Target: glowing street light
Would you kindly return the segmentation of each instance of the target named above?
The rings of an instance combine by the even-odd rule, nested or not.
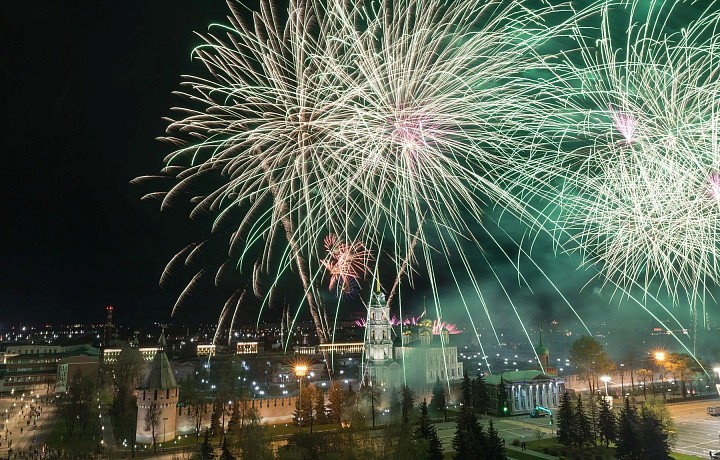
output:
[[[665,353],[663,352],[656,352],[654,353],[656,361],[664,361],[665,359]]]
[[[302,383],[302,379],[307,373],[308,369],[307,365],[300,364],[295,366],[295,372],[299,379],[299,385],[298,408],[298,420],[299,430],[302,426],[302,412],[301,399]]]
[[[606,394],[606,398],[608,395],[608,381],[612,380],[611,379],[611,377],[607,376],[602,376],[601,375],[600,380],[604,382],[605,386]]]

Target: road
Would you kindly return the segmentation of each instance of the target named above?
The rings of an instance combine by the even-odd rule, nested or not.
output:
[[[675,447],[676,452],[707,458],[709,450],[720,450],[720,417],[714,417],[707,414],[707,406],[720,406],[719,399],[680,404],[668,404],[668,408],[677,428],[677,441]]]

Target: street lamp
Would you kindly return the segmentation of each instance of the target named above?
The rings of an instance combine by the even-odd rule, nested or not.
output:
[[[298,419],[299,429],[301,429],[302,423],[302,411],[301,400],[302,382],[302,378],[307,374],[308,366],[306,365],[295,365],[295,372],[299,379],[299,385],[298,408]]]
[[[718,376],[719,380],[720,378],[720,367],[717,367],[712,370],[718,374]]]
[[[663,352],[656,352],[654,353],[656,361],[664,361],[665,359],[665,353]]]
[[[600,380],[604,382],[605,386],[606,394],[606,398],[608,395],[608,381],[612,380],[611,379],[611,377],[607,376],[602,376],[601,375]]]

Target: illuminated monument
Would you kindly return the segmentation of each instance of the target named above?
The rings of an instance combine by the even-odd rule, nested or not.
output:
[[[146,416],[149,411],[156,411],[157,425],[154,430],[156,443],[161,443],[173,440],[176,434],[176,410],[179,394],[179,386],[176,382],[168,359],[164,351],[167,345],[163,331],[158,341],[158,347],[149,370],[137,392],[137,403],[138,409],[136,431],[136,442],[148,444],[153,442],[152,427],[146,430]]]

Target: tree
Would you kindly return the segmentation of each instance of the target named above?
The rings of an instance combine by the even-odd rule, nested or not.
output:
[[[595,389],[594,385],[596,374],[602,370],[608,363],[607,355],[603,350],[603,346],[597,340],[590,336],[582,336],[574,342],[570,350],[570,360],[584,377],[587,379],[590,391],[594,395]]]
[[[572,447],[574,439],[573,426],[574,413],[569,393],[565,391],[560,398],[560,402],[557,414],[557,435],[559,443],[567,447]]]
[[[117,421],[117,426],[114,427],[116,436],[130,439],[131,448],[134,455],[137,415],[137,406],[132,400],[134,391],[139,385],[146,367],[146,363],[138,349],[124,344],[112,370],[113,401],[111,410]]]
[[[481,458],[487,446],[487,438],[472,409],[468,406],[463,406],[457,418],[456,431],[453,441],[453,449],[456,451],[455,460],[468,460]]]
[[[313,425],[313,413],[315,394],[315,387],[311,384],[302,386],[299,393],[298,403],[296,406],[294,413],[294,423],[300,427],[309,426],[312,433]]]
[[[188,377],[178,382],[180,386],[179,395],[179,402],[184,405],[188,406],[188,414],[192,418],[196,434],[196,444],[199,443],[199,438],[202,431],[202,426],[206,421],[208,414],[208,410],[204,393],[200,387],[202,381],[197,374],[190,374]]]
[[[573,415],[573,425],[574,443],[577,447],[582,449],[584,447],[594,443],[594,439],[592,428],[584,409],[581,395],[578,395],[575,411]]]
[[[230,451],[229,447],[227,445],[227,438],[223,439],[222,448],[220,459],[223,460],[235,460],[235,458]]]
[[[508,399],[507,391],[505,386],[505,382],[502,376],[501,376],[497,391],[497,405],[498,417],[501,417],[507,415],[511,412],[511,408]]]
[[[376,420],[376,408],[381,404],[382,400],[382,391],[379,385],[377,385],[374,379],[366,384],[361,388],[361,393],[363,398],[367,400],[370,406],[371,411],[372,423],[372,427],[375,428]]]
[[[241,406],[242,405],[240,401],[234,401],[231,407],[231,414],[230,419],[228,423],[228,432],[237,435],[242,425]]]
[[[615,416],[611,410],[608,402],[604,398],[601,402],[600,412],[598,418],[598,430],[601,443],[604,443],[606,447],[609,447],[609,443],[615,441],[617,433]]]
[[[315,413],[316,423],[320,425],[328,423],[328,419],[326,411],[325,402],[325,395],[321,388],[317,388],[315,396]]]
[[[266,460],[275,459],[269,441],[266,436],[264,428],[259,423],[259,419],[241,427],[237,444],[242,455],[241,458],[246,459],[261,460],[268,459]]]
[[[472,405],[476,413],[486,414],[489,406],[489,397],[486,384],[482,376],[479,373],[476,378],[472,382]]]
[[[67,392],[60,398],[58,405],[58,412],[63,416],[68,434],[72,438],[75,428],[79,427],[82,435],[85,434],[87,427],[91,420],[95,420],[92,416],[95,403],[94,397],[95,391],[95,380],[91,377],[85,376],[77,371],[70,382]]]
[[[220,424],[221,414],[223,410],[221,401],[220,401],[219,397],[215,397],[213,404],[213,409],[211,415],[210,431],[214,435],[220,433],[221,428]]]
[[[665,367],[667,371],[673,374],[675,378],[680,380],[683,398],[687,398],[687,391],[686,386],[687,382],[695,378],[697,374],[703,371],[702,367],[691,355],[684,353],[673,353],[668,354],[665,360]]]
[[[616,444],[616,449],[615,456],[621,460],[634,460],[642,458],[642,451],[641,440],[638,427],[639,422],[636,410],[630,403],[629,399],[625,398],[624,404],[620,411]]]
[[[344,393],[339,382],[335,381],[332,384],[328,394],[328,398],[329,420],[341,426],[342,421],[342,417],[346,403]]]
[[[490,460],[502,460],[506,459],[505,452],[505,446],[504,439],[499,436],[498,430],[494,428],[492,420],[490,420],[487,436],[487,446],[485,450],[485,459]]]
[[[470,380],[468,375],[467,370],[464,370],[462,383],[461,388],[462,402],[463,406],[472,407],[472,384]]]
[[[664,428],[661,420],[652,408],[646,406],[641,409],[639,424],[639,430],[642,446],[643,458],[652,459],[671,459],[670,455],[671,447],[667,431]]]
[[[124,345],[113,368],[113,389],[114,387],[113,409],[118,415],[131,406],[131,402],[133,393],[138,386],[146,368],[146,364],[141,354],[137,348]]]
[[[414,431],[414,439],[423,439],[428,441],[428,446],[429,460],[442,460],[443,458],[442,444],[438,436],[437,431],[433,424],[430,421],[427,401],[424,399],[420,406],[420,411]]]
[[[205,429],[204,440],[201,446],[200,453],[202,460],[210,460],[214,458],[214,451],[211,445],[209,439],[209,429]]]
[[[589,422],[590,429],[591,435],[591,442],[595,447],[597,444],[598,435],[599,429],[599,410],[597,400],[595,395],[590,395],[588,402],[588,406],[586,411],[586,415]]]
[[[430,404],[430,409],[437,411],[443,411],[443,419],[446,420],[446,407],[447,403],[446,392],[444,385],[440,382],[439,377],[437,377],[432,392],[432,396]]]
[[[159,425],[160,420],[161,416],[161,410],[154,401],[147,407],[144,419],[144,430],[151,431],[152,442],[154,451],[157,452],[156,433],[156,429]]]
[[[400,395],[401,410],[402,418],[403,423],[408,424],[410,416],[414,408],[414,399],[415,397],[413,392],[408,385],[405,384],[401,386],[399,391]]]

